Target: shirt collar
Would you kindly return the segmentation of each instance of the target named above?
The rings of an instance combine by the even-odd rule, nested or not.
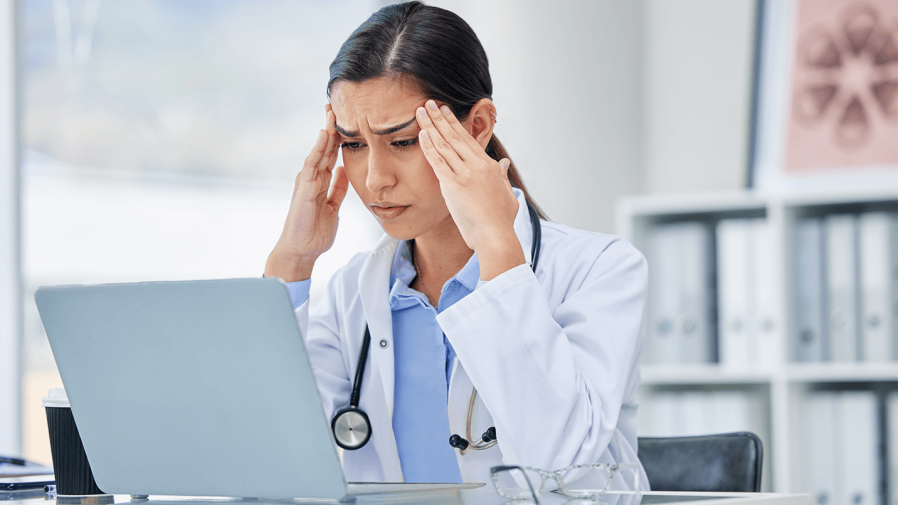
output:
[[[391,303],[395,303],[397,298],[403,295],[409,295],[417,292],[408,287],[417,275],[413,264],[408,241],[402,241],[397,248],[392,261],[390,278],[391,286]],[[463,285],[468,291],[473,292],[478,285],[480,274],[479,261],[475,252],[461,270],[446,283],[456,281]]]
[[[395,251],[391,265],[390,282],[391,288],[391,299],[402,293],[408,293],[403,289],[397,289],[396,283],[401,282],[406,288],[414,279],[416,274],[412,259],[408,241],[401,241]],[[513,226],[528,264],[532,261],[531,252],[533,232],[529,213],[523,191],[517,188],[512,189],[519,203]],[[479,261],[475,252],[464,267],[449,281],[456,280],[473,292],[478,285],[480,274]]]

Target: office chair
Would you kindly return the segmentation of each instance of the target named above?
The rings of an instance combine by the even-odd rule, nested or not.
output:
[[[684,437],[638,437],[638,456],[646,472],[652,491],[739,492],[759,492],[761,487],[761,475],[763,456],[762,441],[754,434],[746,432]]]

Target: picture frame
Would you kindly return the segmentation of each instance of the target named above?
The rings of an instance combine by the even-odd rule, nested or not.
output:
[[[758,17],[754,89],[748,182],[748,188],[776,192],[790,192],[817,189],[841,189],[898,186],[898,5],[885,0],[758,0]]]

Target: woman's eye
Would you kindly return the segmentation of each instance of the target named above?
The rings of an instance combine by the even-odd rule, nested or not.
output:
[[[345,142],[341,144],[341,148],[346,150],[353,151],[360,149],[362,146],[362,144],[358,142]]]
[[[412,147],[418,142],[418,138],[413,139],[396,141],[391,144],[393,145],[401,150],[405,150]]]

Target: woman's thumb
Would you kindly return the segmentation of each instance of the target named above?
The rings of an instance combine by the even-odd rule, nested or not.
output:
[[[510,164],[510,159],[506,158],[503,158],[503,159],[499,161],[499,165],[502,171],[501,171],[503,178],[508,179],[508,175],[507,175]]]

